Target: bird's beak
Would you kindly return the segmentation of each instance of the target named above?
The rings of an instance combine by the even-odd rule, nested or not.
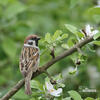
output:
[[[38,37],[37,40],[40,40],[42,38]]]

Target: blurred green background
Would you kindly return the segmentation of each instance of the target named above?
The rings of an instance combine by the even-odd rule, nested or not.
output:
[[[100,4],[95,0],[0,0],[0,97],[3,95],[22,78],[22,76],[19,71],[19,58],[22,46],[23,46],[23,42],[26,36],[30,34],[37,34],[42,37],[44,37],[47,32],[50,32],[52,34],[58,29],[65,31],[64,24],[70,24],[75,25],[75,26],[80,28],[89,23],[98,26],[99,29],[100,27],[100,9],[95,14],[95,10],[93,11],[92,12],[91,8]],[[48,70],[51,75],[55,75],[60,72],[61,72],[64,78],[64,83],[67,85],[64,89],[64,94],[65,98],[68,94],[67,93],[68,90],[75,90],[79,92],[79,87],[84,87],[91,88],[91,87],[97,90],[97,92],[95,93],[84,93],[80,92],[81,96],[84,97],[90,96],[91,97],[95,97],[93,98],[100,96],[100,48],[95,46],[96,51],[95,53],[91,52],[89,52],[89,57],[87,63],[80,65],[77,75],[73,76],[68,75],[68,70],[72,67],[70,66],[74,66],[73,62],[68,58],[66,58],[53,65],[53,67]],[[24,93],[24,88],[17,92],[14,96],[15,100],[29,100],[30,97],[26,96]],[[46,52],[45,54],[41,56],[40,62],[40,66],[46,63],[47,61],[51,59],[51,58]],[[36,79],[41,81],[41,83],[46,76],[43,74],[36,78]],[[40,50],[42,53],[43,49],[40,42]],[[56,50],[58,53],[60,48]]]

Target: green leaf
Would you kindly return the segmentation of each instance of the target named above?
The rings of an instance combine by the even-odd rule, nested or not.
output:
[[[77,71],[77,66],[75,69],[69,72],[69,74],[74,75]]]
[[[46,33],[45,37],[45,41],[48,41],[46,42],[51,43],[51,37],[50,33]]]
[[[39,81],[33,80],[31,80],[31,88],[37,89],[42,91],[43,90],[43,86],[42,85]]]
[[[93,41],[93,44],[100,46],[100,41]]]
[[[61,30],[57,30],[54,34],[52,38],[54,40],[58,40],[60,36],[62,33],[62,31]]]
[[[77,34],[77,28],[74,26],[69,24],[65,24],[65,27],[71,32],[75,34],[76,32]]]
[[[68,37],[68,34],[64,34],[61,36],[61,40],[62,40]]]
[[[77,32],[78,37],[80,38],[84,37],[84,34],[80,33],[82,32]]]
[[[64,88],[65,86],[65,84],[61,83],[57,84],[60,85],[58,86]]]
[[[5,52],[9,57],[13,59],[15,56],[17,51],[17,47],[14,41],[9,38],[5,38],[5,39],[2,44],[2,46]]]
[[[73,39],[74,38],[69,38],[68,42],[67,40],[68,47],[70,47],[74,46]]]
[[[62,78],[62,74],[61,73],[59,74],[53,78],[55,79],[53,80],[61,80]]]
[[[69,95],[75,100],[83,100],[78,92],[77,92],[73,90],[69,91],[68,90]]]
[[[45,79],[45,82],[50,82],[50,80],[47,76]]]
[[[56,99],[56,97],[53,99],[50,100],[62,100],[62,97],[57,97]]]
[[[89,51],[91,52],[95,52],[94,47],[93,49],[93,44],[92,46],[88,44],[86,46]]]
[[[96,100],[90,97],[88,97],[84,100]]]
[[[65,44],[60,45],[65,49],[69,49],[69,46],[68,45],[64,43]]]
[[[67,98],[63,98],[62,100],[71,100],[71,97],[65,97]]]
[[[99,32],[93,36],[94,41],[95,40],[100,37],[100,32]]]
[[[28,100],[28,95],[25,95],[25,93],[23,89],[20,89],[14,96],[15,100],[17,99],[20,100]],[[12,100],[13,100],[13,99],[12,98]]]
[[[100,7],[91,7],[93,8],[89,8],[87,12],[89,15],[100,15]]]
[[[10,19],[14,17],[18,14],[21,13],[26,10],[26,6],[19,2],[15,2],[17,3],[12,3],[12,4],[8,6],[9,7],[5,10],[4,15],[5,18],[9,18]]]

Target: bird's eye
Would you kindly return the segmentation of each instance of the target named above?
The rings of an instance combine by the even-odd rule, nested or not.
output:
[[[32,40],[36,40],[36,37],[32,38],[30,39]]]
[[[31,40],[34,40],[34,38],[31,38]]]
[[[29,45],[33,45],[33,42],[28,42]]]

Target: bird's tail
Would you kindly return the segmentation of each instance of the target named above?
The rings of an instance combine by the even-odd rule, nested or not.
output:
[[[31,88],[30,85],[30,78],[29,80],[26,76],[25,81],[25,93],[28,95],[32,94]]]

